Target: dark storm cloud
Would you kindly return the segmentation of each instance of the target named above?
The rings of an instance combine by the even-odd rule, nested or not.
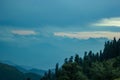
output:
[[[96,20],[100,18],[107,17],[114,17],[119,16],[120,12],[119,7],[120,7],[119,2],[120,4],[120,1],[116,0],[99,0],[101,1],[95,0],[59,0],[1,0],[0,3],[0,25],[8,25],[12,26],[27,27],[45,26],[46,25],[65,26],[63,27],[70,25],[82,25],[88,23],[86,22],[91,22]]]

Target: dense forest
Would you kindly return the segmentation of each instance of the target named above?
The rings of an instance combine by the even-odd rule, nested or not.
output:
[[[120,39],[118,40],[116,40],[115,38],[111,41],[109,41],[105,42],[104,49],[99,51],[100,52],[95,53],[91,52],[93,51],[85,52],[83,57],[79,57],[79,55],[77,54],[74,56],[69,57],[71,58],[66,58],[64,61],[64,63],[60,68],[58,63],[57,63],[55,68],[55,72],[53,72],[50,70],[48,70],[41,79],[42,80],[120,80]],[[91,46],[95,46],[93,45],[95,44],[91,45]]]

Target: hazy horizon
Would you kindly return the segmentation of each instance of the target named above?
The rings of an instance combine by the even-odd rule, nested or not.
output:
[[[110,40],[112,40],[115,36],[117,40],[119,38],[120,38],[120,1],[116,0],[102,0],[98,1],[94,0],[73,0],[43,0],[0,0],[0,61],[9,61],[19,65],[23,65],[46,70],[50,68],[50,70],[54,68],[56,63],[62,64],[65,58],[69,58],[71,56],[75,56],[73,55],[78,54],[82,57],[83,56],[85,51],[89,52],[91,49],[94,53],[98,52],[103,49],[105,41]]]

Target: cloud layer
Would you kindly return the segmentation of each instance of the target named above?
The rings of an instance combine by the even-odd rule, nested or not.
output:
[[[90,0],[74,0],[76,1],[70,0],[50,0],[44,0],[46,1],[40,0],[4,0],[0,0],[0,24],[3,25],[7,25],[19,27],[33,27],[41,25],[43,26],[46,25],[62,26],[77,25],[86,24],[86,22],[97,20],[97,19],[106,17],[119,16],[120,12],[119,8],[120,6],[120,1],[108,0],[102,0],[98,1],[94,0],[88,1]]]
[[[35,35],[38,34],[34,31],[30,30],[13,30],[11,31],[13,34],[22,35]]]
[[[104,38],[113,39],[115,36],[117,39],[120,38],[119,34],[120,36],[120,32],[116,32],[102,31],[95,31],[93,32],[55,32],[54,35],[56,36],[65,37],[72,38],[83,39],[96,38]]]
[[[120,17],[114,17],[112,18],[106,18],[102,19],[97,22],[92,24],[94,26],[109,26],[120,27]]]

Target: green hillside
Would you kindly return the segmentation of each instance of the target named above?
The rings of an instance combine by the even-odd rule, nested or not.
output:
[[[0,63],[0,80],[27,80],[28,78],[32,80],[40,80],[41,78],[41,76],[37,74],[33,73],[25,73],[21,72],[17,69],[15,68],[17,67],[13,67],[13,66],[2,63]]]
[[[0,63],[0,80],[24,80],[24,74],[18,70],[16,68],[6,64]]]
[[[114,40],[105,42],[105,46],[103,50],[99,50],[101,51],[96,53],[91,52],[93,51],[85,52],[83,57],[82,58],[77,54],[74,56],[69,57],[71,58],[66,58],[64,61],[64,63],[60,68],[57,62],[55,69],[55,73],[53,73],[49,70],[44,76],[41,80],[120,80],[120,39],[118,40],[117,41],[114,37]],[[93,46],[95,45],[90,45]]]

